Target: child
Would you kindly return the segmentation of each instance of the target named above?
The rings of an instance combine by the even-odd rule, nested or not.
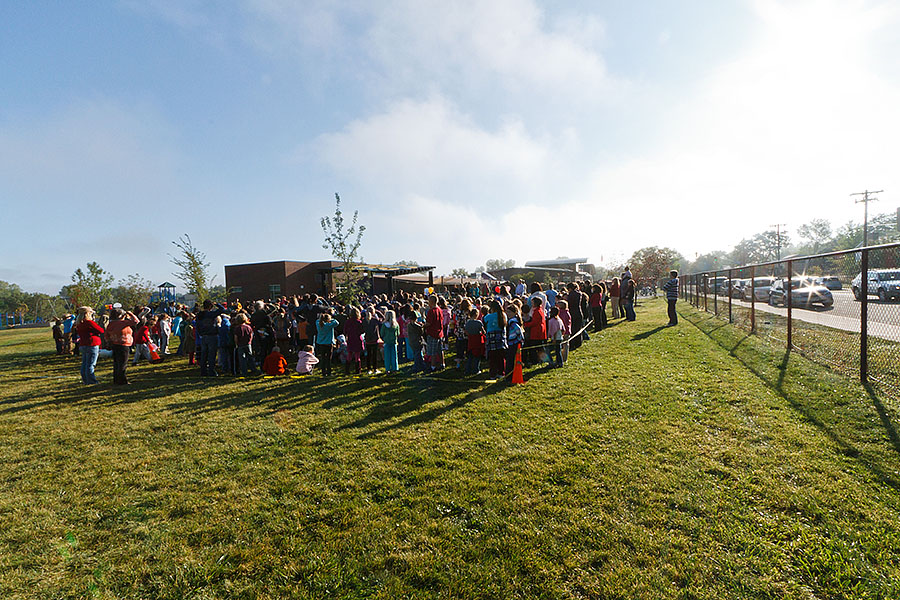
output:
[[[349,317],[344,324],[344,335],[346,339],[347,347],[347,360],[345,363],[345,374],[349,374],[352,365],[356,374],[361,373],[361,361],[364,345],[363,338],[365,333],[365,329],[361,317],[360,310],[356,307],[352,307],[349,313]]]
[[[60,320],[56,319],[54,323],[52,330],[53,337],[56,345],[56,354],[61,356],[64,352],[64,336]]]
[[[563,367],[563,361],[561,348],[565,337],[565,327],[559,315],[559,308],[555,306],[550,309],[550,317],[548,321],[548,335],[553,343],[553,350],[556,356],[556,367]]]
[[[313,353],[314,347],[306,344],[298,354],[298,361],[296,367],[296,372],[301,375],[311,374],[315,365],[318,364],[319,360]]]
[[[196,340],[194,334],[194,324],[191,316],[182,319],[181,330],[183,343],[182,348],[182,352],[188,356],[189,360],[189,365],[195,365],[195,360]]]
[[[479,310],[473,307],[469,312],[469,318],[465,325],[465,331],[467,338],[467,351],[468,355],[465,373],[469,375],[479,374],[480,370],[480,362],[485,353],[485,326],[479,318]]]
[[[332,320],[330,312],[322,312],[316,324],[316,354],[322,364],[322,374],[327,377],[332,374],[331,364],[332,360],[332,355],[335,339],[335,330],[338,324],[337,321]]]
[[[280,347],[276,345],[273,348],[272,352],[264,359],[263,370],[266,374],[274,376],[286,374],[287,361],[281,353],[280,351]]]
[[[408,336],[407,341],[411,351],[411,357],[414,361],[413,373],[420,372],[426,372],[426,364],[423,357],[424,336],[425,334],[423,325],[414,318],[411,318],[408,323],[407,332]]]
[[[133,366],[137,365],[142,356],[149,362],[151,359],[149,348],[150,340],[150,327],[145,319],[142,319],[134,331],[134,346],[135,352],[133,360]]]
[[[514,369],[517,355],[525,341],[524,331],[521,325],[522,318],[519,310],[519,306],[515,303],[510,303],[506,309],[508,318],[507,327],[507,339],[508,345],[506,367],[506,374],[510,375]]]
[[[528,353],[526,359],[527,364],[533,365],[539,363],[539,347],[546,341],[546,326],[543,308],[543,303],[542,299],[538,297],[534,297],[531,301],[532,306],[530,319],[524,323],[524,327],[528,332],[526,346],[534,347]]]
[[[377,372],[380,335],[380,324],[376,316],[375,308],[369,308],[366,312],[366,317],[363,322],[365,343],[366,364],[367,372],[372,374]],[[398,340],[398,344],[405,345],[405,338],[402,342]],[[400,326],[405,330],[405,324]]]

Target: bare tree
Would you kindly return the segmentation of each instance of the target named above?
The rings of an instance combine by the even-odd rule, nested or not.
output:
[[[359,255],[359,250],[363,233],[366,229],[364,225],[358,225],[358,211],[354,211],[349,228],[347,228],[341,207],[341,197],[335,192],[335,209],[333,217],[325,216],[320,221],[325,237],[323,248],[330,250],[335,258],[343,263],[341,282],[342,287],[338,295],[344,302],[348,302],[354,298],[359,290],[359,282],[362,276],[357,267],[363,262]]]

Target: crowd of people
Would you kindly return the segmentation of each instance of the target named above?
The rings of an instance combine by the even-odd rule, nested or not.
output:
[[[411,373],[433,373],[449,367],[460,369],[468,376],[480,374],[484,367],[494,380],[511,375],[520,355],[526,366],[544,364],[552,368],[564,367],[570,351],[577,350],[593,331],[601,331],[613,319],[635,320],[636,282],[627,267],[622,276],[601,282],[577,281],[557,285],[523,281],[472,285],[460,289],[373,295],[359,293],[349,302],[313,294],[227,305],[207,301],[191,307],[168,302],[126,310],[120,307],[104,308],[98,313],[88,306],[53,323],[58,354],[80,353],[82,382],[96,385],[95,366],[99,357],[112,357],[114,385],[127,385],[126,365],[161,361],[171,354],[186,357],[204,378],[225,375],[251,376],[318,373],[327,378],[342,369],[344,373],[398,373],[405,364]],[[179,340],[176,348],[169,345],[174,335]]]

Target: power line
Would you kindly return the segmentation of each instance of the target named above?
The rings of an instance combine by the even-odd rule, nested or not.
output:
[[[877,201],[878,198],[869,196],[874,194],[883,193],[884,190],[872,191],[865,190],[864,192],[850,194],[850,196],[863,196],[863,198],[855,201],[855,203],[864,203],[864,217],[863,240],[863,247],[868,246],[868,203],[871,201]]]

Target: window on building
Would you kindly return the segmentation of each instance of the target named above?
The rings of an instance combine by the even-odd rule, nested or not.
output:
[[[270,284],[269,289],[269,297],[273,299],[281,294],[281,288],[280,284]]]

